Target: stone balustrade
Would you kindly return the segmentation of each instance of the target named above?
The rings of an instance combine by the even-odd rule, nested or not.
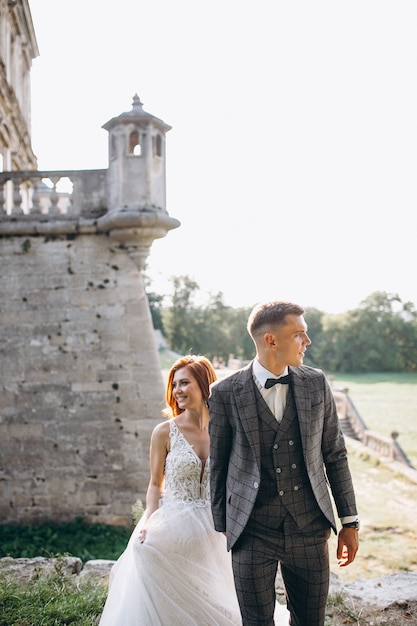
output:
[[[64,220],[70,220],[83,215],[87,217],[99,216],[106,212],[107,206],[106,186],[107,170],[98,169],[94,170],[23,171],[0,172],[0,220],[41,220],[46,221],[50,218]]]
[[[153,241],[165,236],[167,232],[180,225],[178,220],[169,216],[166,209],[148,204],[127,207],[123,206],[108,210],[108,170],[58,170],[56,171],[20,171],[0,172],[0,236],[29,236],[33,235],[56,236],[65,236],[107,234],[122,247],[126,249],[138,268],[143,269]],[[59,191],[60,183],[64,185],[65,191]],[[50,181],[51,188],[46,185],[45,181]]]
[[[395,432],[391,432],[391,437],[387,437],[368,429],[365,423],[348,394],[348,389],[339,390],[332,388],[337,410],[344,434],[360,442],[375,453],[379,457],[391,461],[396,461],[413,470],[413,466],[397,441],[399,433]]]
[[[362,443],[367,446],[373,449],[382,458],[390,460],[402,460],[396,458],[396,452],[395,448],[393,444],[393,439],[379,434],[375,432],[369,430],[365,430],[363,436]]]

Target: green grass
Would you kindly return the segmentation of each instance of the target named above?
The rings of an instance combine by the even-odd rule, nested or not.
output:
[[[98,624],[107,593],[106,586],[92,580],[80,584],[75,577],[64,573],[58,569],[54,574],[23,583],[19,581],[12,581],[4,577],[0,579],[0,626],[94,626]]]
[[[43,556],[47,557],[58,554],[64,554],[78,557],[84,562],[93,559],[103,559],[116,560],[125,548],[131,533],[131,529],[100,524],[89,525],[80,518],[70,522],[59,524],[48,522],[38,525],[20,526],[0,525],[0,557],[9,556],[14,558]]]
[[[94,626],[98,624],[107,594],[107,586],[93,579],[80,581],[76,576],[66,573],[59,563],[59,558],[56,570],[52,575],[42,576],[25,582],[10,580],[4,575],[0,577],[0,626]],[[103,559],[116,560],[124,550],[132,530],[103,524],[87,524],[81,518],[71,522],[56,524],[48,522],[34,526],[0,526],[0,557],[9,556],[16,558],[26,557],[68,555],[79,557],[84,563],[91,559]]]

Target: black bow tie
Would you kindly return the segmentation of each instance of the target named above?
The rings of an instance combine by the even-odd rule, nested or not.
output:
[[[287,384],[289,383],[291,379],[291,375],[289,373],[288,375],[280,377],[281,378],[268,378],[265,383],[264,388],[268,389],[272,387],[276,384],[279,383],[283,384]]]

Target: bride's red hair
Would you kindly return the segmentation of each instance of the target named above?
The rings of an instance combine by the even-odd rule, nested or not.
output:
[[[173,379],[176,372],[180,369],[187,367],[196,380],[201,390],[204,402],[207,402],[209,395],[209,388],[212,383],[217,380],[217,376],[212,364],[205,356],[187,355],[175,361],[169,372],[166,393],[166,401],[170,409],[169,413],[174,417],[178,416],[183,411],[179,409],[173,394]]]

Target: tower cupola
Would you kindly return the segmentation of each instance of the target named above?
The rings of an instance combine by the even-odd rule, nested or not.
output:
[[[125,208],[132,209],[147,209],[154,208],[166,211],[166,180],[165,135],[172,128],[157,117],[145,111],[139,97],[136,93],[133,98],[131,110],[111,119],[102,126],[109,134],[108,196],[109,200],[109,210]]]
[[[166,209],[166,173],[165,138],[167,131],[172,128],[156,116],[144,111],[139,95],[134,95],[131,110],[111,119],[102,126],[109,134],[109,165],[106,176],[108,211],[98,221],[98,227],[125,248],[139,269],[143,269],[154,240],[165,236],[167,232],[180,226],[180,222],[169,215]]]

